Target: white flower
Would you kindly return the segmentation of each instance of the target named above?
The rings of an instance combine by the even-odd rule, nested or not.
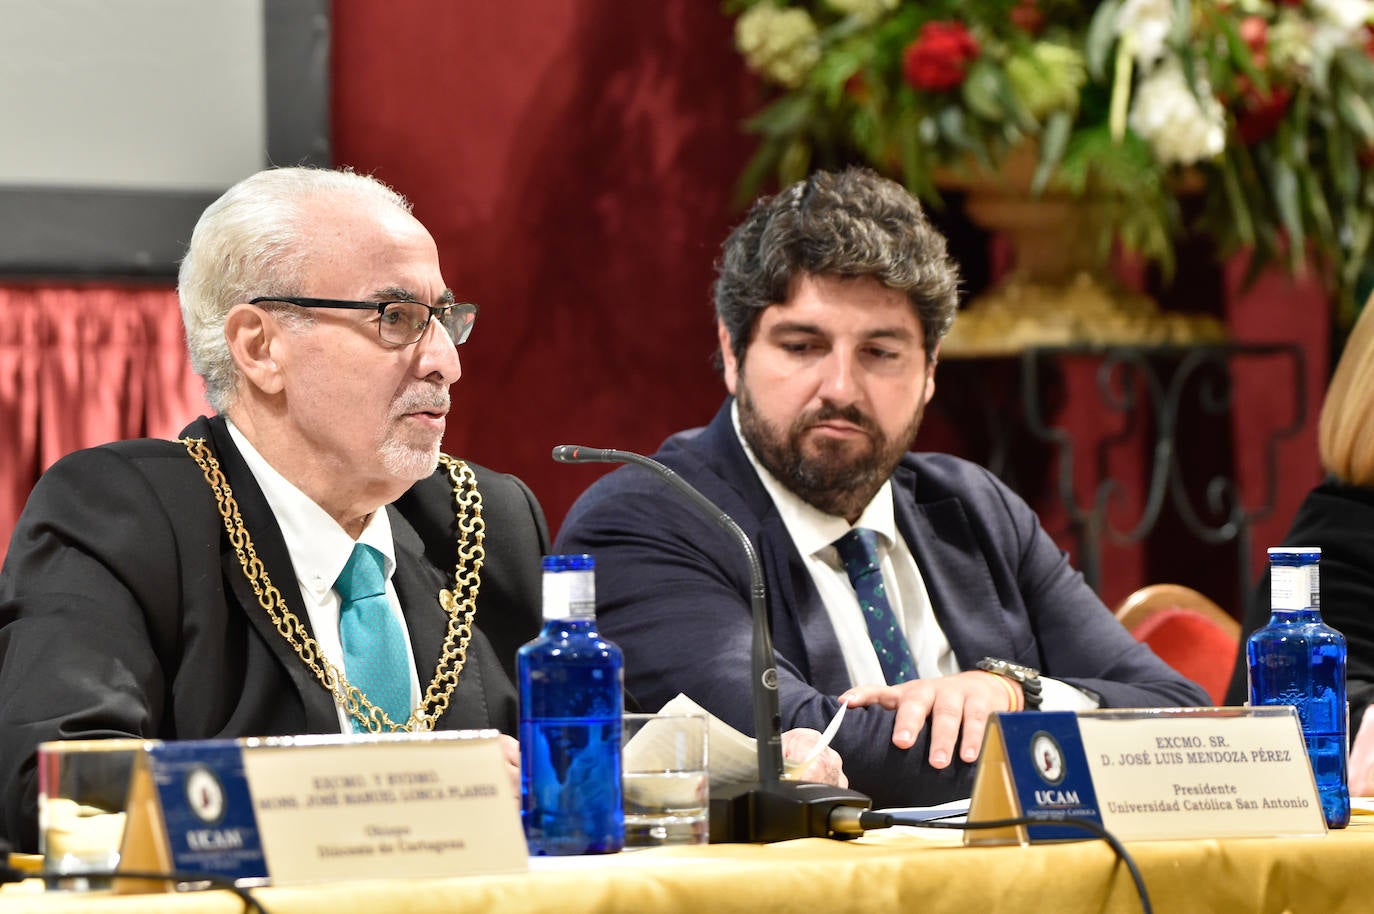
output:
[[[1321,26],[1328,26],[1347,37],[1349,43],[1354,43],[1362,31],[1362,27],[1374,16],[1374,3],[1369,0],[1308,0]]]
[[[1314,13],[1312,32],[1310,38],[1312,53],[1319,60],[1327,60],[1340,48],[1363,44],[1365,23],[1374,15],[1374,4],[1367,0],[1310,0],[1310,6]]]
[[[1277,69],[1283,71],[1306,71],[1313,65],[1312,30],[1311,23],[1294,10],[1282,10],[1269,32],[1270,63]]]
[[[883,14],[895,10],[898,5],[898,0],[826,0],[826,5],[836,12],[845,15],[851,15],[865,22],[873,22],[881,18]]]
[[[1200,101],[1188,86],[1178,58],[1171,56],[1142,79],[1138,87],[1129,116],[1130,127],[1149,143],[1156,157],[1164,164],[1189,164],[1221,154],[1225,144],[1224,110],[1214,97],[1204,76],[1198,75],[1196,84],[1203,97]]]
[[[1173,22],[1173,0],[1125,0],[1117,14],[1116,27],[1118,34],[1123,37],[1130,36],[1130,46],[1142,68],[1149,68],[1166,52],[1165,44]]]
[[[753,7],[738,18],[735,30],[735,44],[752,70],[786,87],[797,88],[820,59],[820,51],[817,26],[804,9],[780,9],[765,2]]]

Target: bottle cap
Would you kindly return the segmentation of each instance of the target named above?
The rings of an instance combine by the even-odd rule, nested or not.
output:
[[[545,555],[542,560],[542,570],[547,571],[582,571],[594,569],[594,557],[588,554],[572,554],[560,555]]]
[[[1267,550],[1270,566],[1281,566],[1295,567],[1319,564],[1321,557],[1321,548],[1316,546],[1305,546],[1301,547],[1271,547]]]

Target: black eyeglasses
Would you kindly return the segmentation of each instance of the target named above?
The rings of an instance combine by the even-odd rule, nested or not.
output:
[[[251,299],[248,304],[275,302],[297,305],[301,307],[376,311],[379,315],[378,330],[381,341],[400,346],[413,344],[422,337],[431,319],[437,317],[457,347],[469,339],[479,309],[476,304],[464,302],[435,306],[411,300],[383,301],[351,301],[302,297],[264,296]]]

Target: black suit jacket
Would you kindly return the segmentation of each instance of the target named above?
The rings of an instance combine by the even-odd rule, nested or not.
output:
[[[334,700],[268,619],[241,567],[204,474],[179,442],[145,439],[107,445],[67,455],[40,478],[15,529],[0,580],[0,826],[20,848],[36,845],[35,747],[43,740],[113,737],[192,739],[339,732]],[[540,557],[547,549],[547,529],[536,500],[520,480],[475,466],[487,536],[473,637],[457,688],[439,728],[494,727],[514,735],[517,727],[516,695],[511,679],[516,648],[539,631]],[[447,624],[437,591],[453,585],[456,537],[451,483],[442,468],[388,507],[396,552],[395,587],[406,619],[423,692],[437,663]],[[288,605],[309,629],[289,555],[270,508],[219,417],[197,420],[182,435],[206,439],[230,484],[255,551]]]
[[[1206,692],[1174,671],[1123,629],[1041,528],[1032,510],[983,468],[944,454],[906,454],[892,476],[897,526],[915,556],[940,625],[963,669],[972,669],[984,655],[1013,660],[1099,694],[1107,707],[1191,706],[1207,703]],[[599,628],[625,651],[627,688],[648,708],[657,708],[681,691],[742,732],[753,733],[748,670],[751,635],[748,568],[738,541],[649,472],[629,466],[600,479],[574,505],[562,526],[555,550],[595,554]],[[671,437],[656,456],[738,522],[754,544],[764,569],[778,671],[782,726],[822,729],[838,708],[837,696],[852,685],[827,611],[781,517],[737,440],[727,402],[709,426]],[[891,746],[894,713],[873,707],[849,711],[834,742],[851,783],[880,806],[935,803],[970,794],[972,766],[956,761],[943,771],[930,768],[925,730],[910,751]]]

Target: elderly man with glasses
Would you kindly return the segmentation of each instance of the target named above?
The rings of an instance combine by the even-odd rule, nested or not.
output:
[[[123,737],[177,739],[490,727],[516,733],[516,698],[510,677],[517,646],[537,632],[546,525],[534,496],[520,480],[440,454],[451,385],[461,376],[458,347],[469,339],[478,308],[457,301],[442,279],[435,242],[400,195],[372,178],[344,171],[285,168],[259,172],[230,189],[201,215],[179,274],[179,291],[190,357],[217,415],[192,422],[178,441],[132,440],[78,452],[54,465],[35,487],[14,534],[0,579],[0,832],[22,850],[36,847],[36,745],[47,739]],[[507,755],[514,773],[519,754],[508,738]]]

